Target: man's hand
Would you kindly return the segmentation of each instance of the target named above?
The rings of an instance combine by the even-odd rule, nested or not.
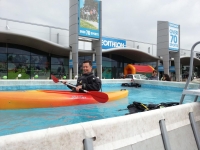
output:
[[[66,81],[60,81],[64,84],[66,84],[68,82]]]
[[[82,85],[80,85],[76,87],[76,90],[78,93],[81,88],[82,90]]]

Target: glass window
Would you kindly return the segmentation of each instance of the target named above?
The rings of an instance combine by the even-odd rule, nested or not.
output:
[[[8,62],[15,63],[30,63],[30,56],[28,55],[12,54],[8,54]]]
[[[63,78],[65,76],[67,79],[68,77],[68,71],[69,59],[66,57],[59,57],[53,56],[55,57],[51,57],[51,74],[55,75],[56,76],[59,78]]]
[[[6,43],[0,43],[0,53],[7,53],[6,48]]]
[[[92,61],[92,56],[85,56],[85,60],[89,60]]]
[[[123,59],[124,57],[118,55],[112,54],[111,56],[113,60],[118,61],[118,62],[123,61]]]
[[[68,67],[67,66],[59,65],[51,65],[51,74],[52,74],[60,78],[62,78],[64,76],[68,76]]]
[[[7,54],[1,54],[0,52],[0,62],[7,62]]]
[[[102,78],[109,79],[111,79],[111,72],[112,68],[110,67],[102,67]]]
[[[16,79],[20,73],[21,75],[22,76],[18,79],[29,79],[30,77],[29,73],[28,72],[29,64],[13,63],[8,63],[8,79]]]
[[[103,61],[102,64],[103,67],[112,67],[112,62],[108,61]]]
[[[102,56],[102,61],[111,61],[113,60],[108,57],[110,56],[105,55],[107,56]]]
[[[0,62],[0,80],[1,78],[4,79],[4,78],[7,79],[7,63],[5,62]]]
[[[12,44],[8,44],[8,53],[17,54],[23,54],[30,55],[29,48],[30,47],[21,46]]]
[[[50,68],[49,70],[50,66],[49,68],[49,63],[47,64],[31,64],[30,69],[30,76],[33,80],[33,78],[36,79],[48,79],[50,76]]]
[[[50,76],[50,63],[49,59],[50,57],[44,55],[40,55],[33,53],[35,54],[30,56],[31,60],[30,58],[31,62],[30,60],[31,64],[30,71],[30,76],[33,80],[33,78],[36,79],[48,79]]]
[[[117,67],[118,65],[117,66],[118,62],[116,61],[112,61],[112,67]]]
[[[47,57],[48,56],[37,55],[33,55],[35,56],[31,56],[31,63],[38,63],[43,64],[47,62],[48,62]]]
[[[57,65],[55,64],[59,65],[64,64],[62,65],[67,65],[70,63],[68,61],[70,60],[67,58],[51,57],[51,64],[53,64]]]

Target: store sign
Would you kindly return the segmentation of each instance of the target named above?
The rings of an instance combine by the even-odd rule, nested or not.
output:
[[[73,61],[71,60],[69,60],[69,68],[73,68]]]
[[[171,72],[175,72],[175,66],[169,66],[169,71]],[[158,71],[160,72],[164,72],[164,70],[163,66],[158,66]]]
[[[116,39],[112,38],[102,37],[102,49],[118,48],[122,48],[126,47],[126,40]]]
[[[174,23],[169,23],[169,50],[174,51],[179,51],[179,25],[173,24]]]
[[[96,61],[93,61],[92,64],[92,68],[95,69],[96,69]]]

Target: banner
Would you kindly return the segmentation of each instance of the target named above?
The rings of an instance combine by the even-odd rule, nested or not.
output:
[[[95,0],[79,0],[79,9],[78,13],[79,17],[79,36],[83,36],[86,37],[99,39],[99,25],[100,27],[99,21],[100,15],[99,17],[99,12],[100,8],[99,1]]]
[[[96,69],[96,61],[93,61],[92,64],[92,68],[95,69]]]
[[[179,51],[179,25],[173,24],[174,23],[169,23],[169,50],[174,51]]]
[[[69,68],[73,68],[73,61],[71,60],[69,60]]]
[[[102,49],[118,48],[122,48],[126,47],[126,40],[116,39],[112,38],[102,37]]]
[[[175,66],[169,66],[169,71],[171,72],[175,72]],[[158,66],[158,71],[160,72],[164,72],[164,70],[163,66]]]

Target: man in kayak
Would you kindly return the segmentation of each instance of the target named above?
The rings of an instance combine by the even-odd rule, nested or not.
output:
[[[88,60],[87,60],[83,62],[82,65],[83,72],[82,76],[78,77],[77,81],[76,88],[70,87],[68,84],[67,86],[74,91],[78,92],[82,92],[82,88],[83,90],[92,91],[99,91],[101,88],[101,80],[96,77],[92,72],[92,62]],[[63,82],[66,83],[66,82],[67,81]]]

